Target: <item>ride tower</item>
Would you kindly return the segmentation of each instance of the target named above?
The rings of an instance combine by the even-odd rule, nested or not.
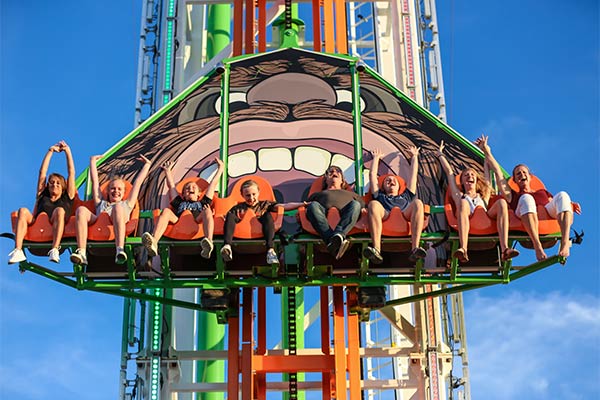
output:
[[[386,2],[352,2],[304,3],[278,2],[253,4],[241,1],[230,3],[172,1],[144,3],[140,49],[135,123],[140,123],[200,77],[216,67],[221,68],[222,59],[246,53],[272,51],[285,41],[290,28],[298,35],[296,46],[317,51],[347,54],[359,57],[358,68],[370,67],[420,105],[436,112],[438,117],[445,122],[445,106],[439,41],[434,1],[416,2],[406,0]],[[365,324],[362,334],[365,348],[389,345],[414,347],[417,342],[422,349],[440,349],[443,358],[462,357],[463,377],[454,379],[448,371],[434,375],[427,384],[422,380],[415,383],[420,389],[396,389],[396,398],[420,391],[419,398],[426,398],[425,389],[429,385],[431,393],[441,393],[430,398],[445,398],[447,392],[463,385],[469,399],[464,325],[452,321],[462,321],[462,299],[459,293],[442,299],[441,303],[432,299],[407,305],[384,308]],[[410,365],[410,355],[395,356],[382,368],[380,360],[365,355],[364,372],[370,380],[385,374],[406,379]],[[392,299],[432,290],[431,286],[403,286],[389,286]],[[187,317],[183,318],[184,331],[214,331],[215,323]],[[381,391],[370,389],[368,397],[373,398]],[[401,321],[407,322],[413,332],[408,334]],[[429,362],[438,363],[438,357],[433,351]],[[453,332],[452,337],[444,337],[443,332]],[[311,312],[316,313],[316,303]],[[436,366],[430,370],[442,369]]]
[[[450,256],[458,247],[455,219],[443,189],[446,185],[434,153],[441,139],[445,141],[452,166],[483,169],[482,153],[445,123],[445,106],[435,1],[347,2],[332,0],[293,3],[289,1],[206,1],[144,0],[140,41],[135,129],[105,153],[98,166],[102,181],[116,173],[130,180],[137,171],[133,155],[142,153],[154,161],[127,229],[127,266],[114,264],[114,228],[106,217],[89,228],[88,265],[74,265],[72,271],[55,270],[25,260],[19,267],[80,290],[90,290],[124,297],[120,399],[261,399],[282,397],[292,399],[423,399],[470,398],[465,334],[461,291],[509,282],[564,260],[556,256],[525,267],[499,260],[497,237],[485,226],[470,241],[471,262],[464,264]],[[350,247],[342,258],[332,258],[306,218],[305,206],[293,212],[273,211],[280,264],[265,263],[265,243],[256,217],[248,213],[234,231],[233,259],[225,263],[220,254],[225,213],[239,201],[240,182],[250,178],[259,183],[262,198],[282,203],[303,200],[320,187],[320,178],[330,165],[338,165],[355,192],[368,198],[370,150],[382,149],[386,154],[379,171],[403,179],[408,165],[406,150],[411,144],[420,147],[417,196],[428,206],[422,242],[428,257],[415,263],[409,261],[410,224],[392,211],[382,237],[383,264],[373,266],[362,254],[370,241],[368,225],[362,217],[350,233]],[[179,186],[193,180],[204,190],[215,174],[215,156],[227,166],[214,199],[215,248],[209,259],[201,256],[202,227],[187,213],[159,240],[157,257],[148,257],[140,239],[168,204],[167,184],[159,166],[166,161],[175,161],[173,174]],[[34,255],[47,253],[49,229],[41,218],[28,230],[27,247]],[[556,226],[550,221],[539,230],[548,246],[557,242]],[[76,249],[71,225],[66,224],[63,249]],[[510,243],[527,245],[526,234],[511,234]],[[78,178],[78,186],[87,182],[87,172]],[[331,224],[339,221],[339,214],[328,215]]]

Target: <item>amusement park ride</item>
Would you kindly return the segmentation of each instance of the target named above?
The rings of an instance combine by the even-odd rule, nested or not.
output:
[[[483,171],[483,153],[445,123],[445,107],[435,1],[398,0],[367,2],[316,0],[303,2],[255,0],[143,0],[136,111],[137,127],[106,153],[98,165],[101,182],[116,174],[131,180],[136,172],[135,156],[140,153],[152,160],[153,166],[142,189],[126,241],[127,265],[114,263],[114,230],[107,218],[89,227],[88,265],[54,269],[24,260],[19,267],[76,289],[117,295],[124,298],[120,399],[262,399],[280,396],[291,399],[470,399],[468,365],[461,292],[491,285],[504,284],[565,260],[557,256],[527,266],[499,261],[497,233],[484,231],[470,236],[470,261],[462,264],[450,256],[459,245],[451,208],[445,204],[446,181],[434,153],[442,139],[447,145],[450,162],[456,170],[469,166]],[[371,149],[381,149],[386,153],[379,172],[405,176],[408,164],[405,155],[409,145],[421,147],[417,194],[428,209],[422,242],[428,256],[414,264],[408,261],[410,224],[397,216],[386,221],[382,246],[384,263],[372,266],[361,254],[370,241],[365,215],[350,233],[351,247],[343,257],[335,261],[306,221],[303,209],[275,215],[280,264],[266,265],[263,234],[249,212],[236,229],[233,261],[225,263],[220,257],[224,213],[240,198],[236,183],[253,176],[261,182],[261,196],[281,202],[306,200],[309,189],[331,164],[340,166],[357,194],[367,196]],[[168,204],[166,182],[159,166],[166,161],[175,161],[174,180],[212,179],[217,155],[226,165],[215,201],[215,250],[210,260],[200,257],[201,226],[185,215],[159,240],[157,257],[149,259],[140,238]],[[29,229],[25,244],[31,254],[43,255],[49,250],[49,220],[40,217]],[[545,220],[541,232],[544,245],[553,246],[560,236],[556,220]],[[510,244],[529,246],[527,234],[516,218],[512,218]],[[72,252],[76,247],[72,220],[66,227],[62,247]],[[76,182],[90,196],[87,171]]]

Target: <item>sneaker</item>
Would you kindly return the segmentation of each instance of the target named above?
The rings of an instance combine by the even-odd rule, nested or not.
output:
[[[233,258],[232,253],[232,249],[230,245],[228,244],[226,244],[222,247],[221,252],[221,256],[225,262],[229,262],[232,261]]]
[[[214,246],[211,240],[209,240],[211,239],[204,237],[200,243],[201,249],[201,257],[206,258],[204,259],[209,259],[213,250]]]
[[[8,257],[9,257],[8,262],[8,264],[20,263],[21,262],[26,261],[26,257],[24,251],[21,249],[14,248],[9,254]]]
[[[50,261],[55,263],[59,263],[60,261],[60,256],[59,249],[57,248],[52,248],[48,253],[49,262]]]
[[[364,257],[374,264],[380,264],[383,262],[383,258],[380,253],[380,251],[376,248],[369,246],[364,249],[363,254]]]
[[[350,243],[348,240],[344,239],[341,244],[336,255],[336,260],[340,259],[349,247]]]
[[[272,264],[279,264],[279,261],[278,256],[274,249],[270,248],[267,252],[266,258],[267,264],[271,265]]]
[[[156,242],[153,236],[149,232],[145,232],[142,236],[142,242],[144,246],[147,250],[148,254],[149,257],[153,257],[157,255],[158,251]]]
[[[415,263],[420,259],[424,259],[426,256],[426,252],[423,248],[419,247],[415,247],[417,248],[412,249],[408,259],[410,263]]]
[[[70,259],[70,261],[74,264],[83,265],[87,265],[87,259],[85,254],[81,249],[77,249],[71,254]]]
[[[341,234],[337,233],[332,236],[329,240],[327,246],[327,250],[332,256],[337,257],[337,255],[342,244],[344,240],[344,238]]]
[[[118,264],[124,264],[127,262],[127,258],[128,258],[126,253],[123,248],[118,248],[117,251],[115,258],[115,263]]]

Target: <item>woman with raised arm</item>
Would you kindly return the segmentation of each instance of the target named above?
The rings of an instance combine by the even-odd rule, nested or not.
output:
[[[537,260],[541,261],[547,258],[539,238],[539,222],[537,212],[537,206],[544,206],[551,217],[557,219],[561,234],[561,242],[558,255],[565,258],[569,256],[571,243],[569,235],[573,219],[573,212],[580,214],[582,209],[578,203],[572,202],[568,194],[563,191],[553,195],[544,189],[536,190],[531,189],[531,176],[529,168],[523,164],[516,165],[512,172],[512,178],[519,188],[518,192],[511,189],[498,163],[493,156],[488,141],[488,136],[483,135],[475,141],[478,146],[484,153],[492,169],[495,173],[498,181],[498,185],[502,194],[515,214],[522,222],[533,244]]]
[[[78,207],[76,211],[76,224],[77,248],[70,258],[71,262],[82,265],[87,264],[86,250],[88,231],[88,226],[94,223],[102,212],[106,212],[110,217],[114,227],[116,250],[115,263],[124,264],[127,260],[127,255],[124,250],[124,246],[126,231],[126,224],[129,220],[131,213],[135,207],[141,186],[150,169],[151,161],[143,155],[138,156],[138,160],[143,161],[144,165],[138,173],[133,183],[128,198],[124,199],[126,188],[125,181],[120,178],[113,178],[108,185],[107,199],[103,199],[98,178],[96,163],[103,156],[98,155],[90,157],[90,175],[92,186],[92,194],[96,210],[95,214],[85,207]]]
[[[71,151],[65,141],[61,141],[49,148],[42,162],[39,173],[37,188],[36,203],[33,214],[26,208],[19,208],[15,236],[15,248],[9,254],[9,264],[25,261],[26,257],[22,247],[27,230],[41,212],[45,212],[48,216],[52,225],[53,236],[52,247],[48,253],[49,260],[56,263],[60,262],[60,244],[66,222],[71,215],[73,201],[76,195],[75,176],[75,169]],[[64,152],[66,156],[68,175],[66,181],[63,176],[57,173],[51,173],[46,181],[46,177],[51,157],[54,153]]]
[[[488,177],[484,178],[479,175],[476,170],[469,168],[464,169],[460,174],[460,187],[457,186],[455,175],[443,152],[445,146],[442,140],[437,154],[448,181],[451,197],[454,202],[457,215],[459,240],[459,248],[452,255],[462,263],[469,262],[468,251],[468,238],[470,226],[469,218],[477,206],[484,208],[489,217],[496,220],[501,252],[501,260],[506,261],[519,255],[518,251],[508,246],[508,237],[509,225],[507,200],[498,197],[488,209],[488,205],[491,195],[491,186]]]

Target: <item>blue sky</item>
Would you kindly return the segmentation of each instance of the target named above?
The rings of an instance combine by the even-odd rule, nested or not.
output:
[[[575,218],[574,228],[586,230],[584,244],[574,248],[566,266],[554,266],[510,284],[467,293],[465,300],[472,399],[588,399],[600,396],[600,331],[599,172],[599,11],[597,1],[547,2],[508,0],[504,2],[438,2],[438,13],[449,124],[470,140],[485,131],[498,161],[506,168],[525,161],[553,193],[564,189],[583,206],[583,215]],[[102,2],[64,0],[59,8],[44,1],[22,2],[7,0],[0,2],[0,179],[5,188],[0,196],[0,232],[10,232],[10,212],[22,206],[33,207],[38,166],[48,146],[63,138],[71,145],[78,173],[86,167],[91,155],[102,153],[132,129],[140,13],[138,1],[109,0]],[[6,265],[6,257],[13,244],[4,238],[0,242],[0,398],[41,399],[100,399],[117,398],[120,348],[122,299],[74,290]],[[55,155],[50,170],[65,172],[64,156]],[[518,263],[534,259],[530,251],[523,251]]]

